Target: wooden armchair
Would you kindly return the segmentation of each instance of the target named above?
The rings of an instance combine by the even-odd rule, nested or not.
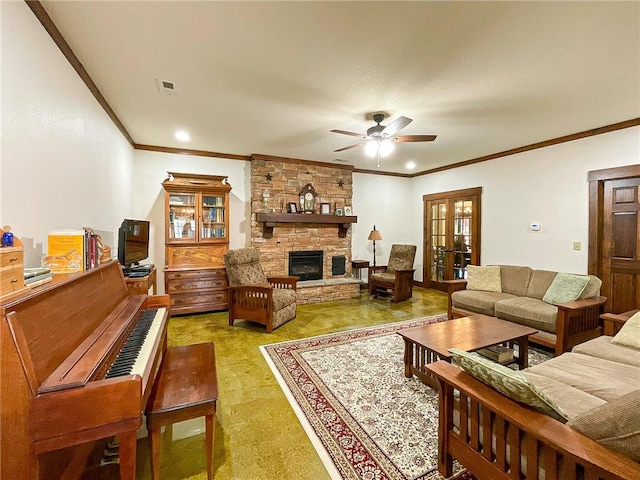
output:
[[[296,290],[298,277],[287,276],[267,278],[259,262],[259,251],[254,248],[243,248],[229,251],[223,256],[229,282],[228,295],[229,325],[233,327],[235,319],[243,319],[265,325],[267,333],[296,317]]]
[[[415,270],[413,267],[416,251],[416,245],[408,245],[394,244],[391,248],[388,265],[384,266],[373,266],[369,268],[369,294],[377,297],[380,290],[387,291],[391,291],[393,295],[393,303],[412,298],[413,276]]]

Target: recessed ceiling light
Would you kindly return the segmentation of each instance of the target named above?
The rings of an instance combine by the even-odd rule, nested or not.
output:
[[[412,170],[416,168],[416,163],[412,161],[410,161],[405,164],[407,165],[405,165],[408,170]]]
[[[186,142],[190,141],[190,136],[186,131],[180,130],[181,131],[176,131],[174,135],[177,140],[182,142]]]

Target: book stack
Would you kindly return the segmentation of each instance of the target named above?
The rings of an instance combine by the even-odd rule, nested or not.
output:
[[[514,358],[514,350],[510,348],[504,346],[498,345],[487,347],[488,348],[479,349],[477,353],[498,363],[507,363],[511,362]]]
[[[49,268],[43,267],[36,267],[32,268],[26,267],[28,268],[24,268],[24,279],[25,285],[30,288],[50,282],[52,279],[53,273]]]
[[[42,261],[42,266],[50,269],[51,273],[72,273],[87,270],[96,267],[99,263],[99,253],[97,241],[97,235],[88,229],[61,229],[51,231],[48,236],[48,247],[47,254]]]

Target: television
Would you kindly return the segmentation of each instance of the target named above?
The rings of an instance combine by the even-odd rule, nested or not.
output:
[[[149,231],[150,221],[141,220],[125,219],[119,229],[118,242],[118,259],[125,272],[134,270],[139,266],[139,262],[149,257]]]

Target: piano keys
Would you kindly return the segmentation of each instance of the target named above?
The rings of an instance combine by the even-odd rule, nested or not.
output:
[[[81,474],[92,442],[117,435],[120,445],[120,465],[121,479],[135,480],[136,432],[166,345],[166,328],[170,305],[168,296],[129,295],[119,263],[112,261],[90,271],[55,277],[54,281],[23,295],[3,301],[0,307],[0,327],[2,378],[0,397],[2,412],[0,430],[1,478],[47,479],[52,478],[78,478]],[[147,317],[151,318],[144,334],[133,333]],[[122,365],[123,350],[132,348],[126,370]],[[108,374],[111,368],[117,369],[120,375]]]

